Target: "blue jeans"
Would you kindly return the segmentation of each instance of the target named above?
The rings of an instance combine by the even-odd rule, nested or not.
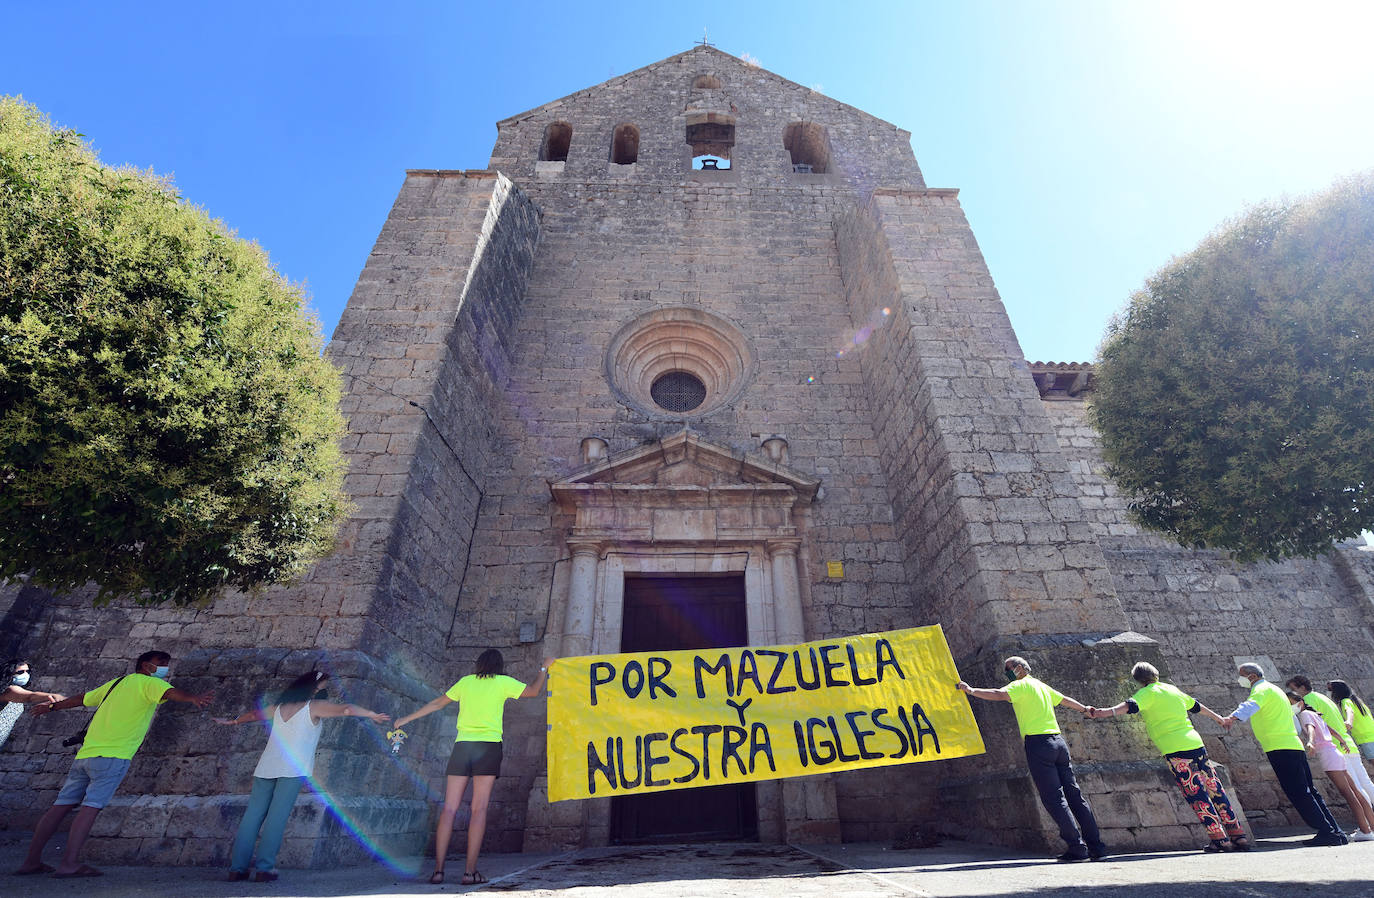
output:
[[[273,871],[283,838],[286,824],[305,777],[254,778],[250,798],[231,851],[230,870],[247,873],[261,829],[261,837],[256,866],[259,871]]]

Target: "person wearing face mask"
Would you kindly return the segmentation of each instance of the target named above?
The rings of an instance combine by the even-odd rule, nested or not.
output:
[[[1061,836],[1068,845],[1068,850],[1057,858],[1061,863],[1104,858],[1109,851],[1101,839],[1097,821],[1075,778],[1067,745],[1061,735],[1053,709],[1061,704],[1085,714],[1089,709],[1030,675],[1030,665],[1023,657],[1013,656],[1004,660],[1004,671],[1010,685],[999,689],[974,688],[961,680],[955,687],[976,699],[1011,702],[1023,740],[1028,766],[1042,803],[1059,828]]]
[[[34,706],[34,715],[83,706],[97,707],[67,777],[52,807],[39,819],[24,863],[15,872],[17,876],[49,872],[59,878],[100,876],[102,872],[79,861],[81,850],[101,809],[108,803],[130,767],[131,761],[145,737],[158,706],[165,701],[184,702],[203,709],[214,699],[211,692],[195,694],[171,686],[167,681],[172,656],[162,651],[149,651],[138,657],[132,672],[79,695]],[[80,803],[81,807],[71,826],[66,849],[56,870],[42,861],[42,851],[68,813]]]
[[[1265,680],[1262,668],[1255,663],[1245,663],[1237,669],[1237,683],[1249,688],[1249,697],[1220,722],[1228,731],[1239,721],[1249,721],[1254,735],[1266,755],[1283,791],[1305,822],[1318,832],[1306,844],[1316,846],[1334,846],[1347,844],[1349,840],[1332,816],[1321,795],[1315,788],[1303,744],[1299,737],[1293,711],[1283,690]]]
[[[27,660],[15,659],[6,663],[3,674],[0,674],[0,681],[6,684],[0,695],[0,700],[6,703],[0,710],[0,746],[4,745],[22,713],[25,704],[50,703],[61,701],[66,697],[56,693],[33,691],[27,688],[31,681],[31,665]]]
[[[248,804],[231,850],[229,881],[247,880],[255,843],[258,847],[255,882],[272,882],[279,878],[275,866],[286,825],[298,794],[306,779],[312,776],[322,722],[324,718],[355,717],[378,723],[388,722],[391,716],[351,704],[341,704],[327,701],[328,674],[311,671],[296,678],[282,691],[275,704],[263,705],[232,718],[213,718],[216,724],[235,725],[252,721],[270,721],[269,738],[253,774],[253,783]]]
[[[1345,716],[1332,698],[1313,690],[1311,681],[1306,676],[1298,675],[1289,679],[1285,685],[1288,690],[1303,700],[1307,708],[1319,715],[1333,735],[1335,743],[1356,790],[1361,793],[1367,804],[1374,804],[1374,784],[1364,766],[1357,743],[1348,730]]]

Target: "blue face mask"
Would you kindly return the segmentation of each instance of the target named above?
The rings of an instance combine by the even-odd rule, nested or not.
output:
[[[170,666],[158,666],[151,675],[156,678],[164,680],[168,678],[170,670]]]
[[[30,680],[30,673],[26,671],[12,676],[12,683],[13,685],[22,687],[27,685]]]

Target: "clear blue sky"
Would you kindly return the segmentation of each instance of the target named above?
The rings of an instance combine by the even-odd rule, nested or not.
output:
[[[193,3],[7,3],[0,92],[23,95],[59,123],[87,134],[106,161],[172,174],[183,195],[267,249],[283,274],[305,284],[328,335],[335,325],[407,168],[485,168],[498,120],[687,49],[707,30],[716,46],[908,129],[929,185],[957,188],[1029,359],[1079,361],[1092,358],[1108,318],[1151,273],[1250,202],[1320,189],[1343,174],[1374,166],[1374,3],[1008,2],[560,3]]]

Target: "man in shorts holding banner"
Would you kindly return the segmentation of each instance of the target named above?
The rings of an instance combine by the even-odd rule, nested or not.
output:
[[[1030,675],[1030,665],[1024,658],[1013,656],[1004,660],[1004,671],[1010,683],[1007,687],[996,689],[973,688],[961,680],[956,688],[977,699],[1011,702],[1024,743],[1028,766],[1042,803],[1059,828],[1061,836],[1068,845],[1068,850],[1057,858],[1060,863],[1102,859],[1108,853],[1092,811],[1076,782],[1067,745],[1063,739],[1053,709],[1060,704],[1081,712],[1087,712],[1086,706],[1062,694]]]

